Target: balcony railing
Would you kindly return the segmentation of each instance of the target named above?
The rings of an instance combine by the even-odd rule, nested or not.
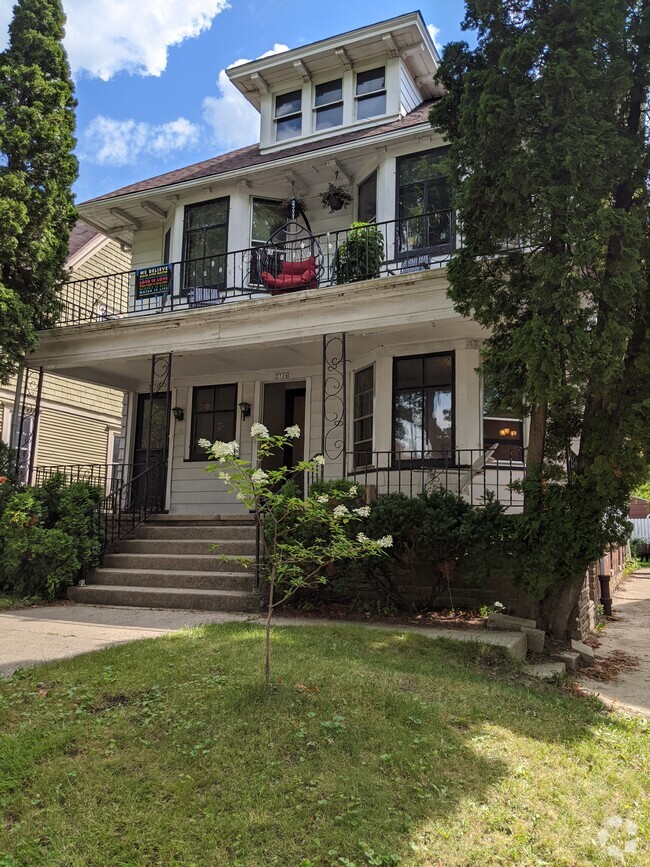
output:
[[[348,228],[315,235],[306,232],[277,239],[273,243],[206,257],[163,264],[155,267],[72,281],[66,284],[64,291],[65,308],[58,322],[59,326],[79,325],[141,315],[160,314],[269,296],[307,288],[314,289],[366,279],[376,279],[443,267],[461,242],[452,210],[443,210],[427,214],[374,224],[369,231]],[[300,267],[303,263],[310,276],[300,278]],[[284,283],[277,278],[287,273],[292,276]]]
[[[460,495],[473,505],[481,506],[492,496],[510,510],[523,509],[523,496],[515,483],[524,481],[525,471],[525,450],[520,449],[521,460],[511,458],[505,459],[499,458],[496,446],[479,449],[460,449],[425,451],[360,451],[348,452],[346,456],[347,476],[353,481],[364,486],[369,499],[392,493],[403,493],[410,497],[416,496],[422,492],[442,488]]]

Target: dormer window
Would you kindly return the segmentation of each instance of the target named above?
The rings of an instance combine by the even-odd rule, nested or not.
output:
[[[385,67],[381,67],[357,74],[356,89],[356,118],[360,120],[386,114],[386,100]]]
[[[302,131],[302,90],[297,90],[285,94],[276,96],[275,103],[276,142],[300,136]]]
[[[343,124],[343,102],[342,79],[339,78],[328,82],[316,85],[315,90],[315,131],[325,130]]]

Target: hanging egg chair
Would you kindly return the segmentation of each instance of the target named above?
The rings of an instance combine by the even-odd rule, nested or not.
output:
[[[294,196],[290,204],[290,216],[289,221],[275,231],[258,254],[259,260],[260,280],[265,289],[272,295],[317,288],[324,270],[324,256],[319,242],[312,232],[307,217]],[[301,216],[303,223],[298,221]]]

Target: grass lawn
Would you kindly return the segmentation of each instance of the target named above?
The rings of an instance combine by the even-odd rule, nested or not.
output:
[[[528,682],[498,651],[353,626],[282,628],[274,632],[274,673],[281,679],[272,695],[262,685],[262,629],[245,623],[208,626],[114,648],[17,674],[0,687],[0,865],[233,865],[307,867],[314,865],[465,865],[573,865],[622,863],[608,857],[597,837],[606,821],[618,816],[637,825],[638,852],[626,856],[626,865],[648,864],[650,735],[642,723],[611,715],[555,687]],[[629,825],[609,828],[610,844],[623,846]]]

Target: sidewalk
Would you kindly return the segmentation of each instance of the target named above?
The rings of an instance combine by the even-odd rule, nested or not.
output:
[[[16,669],[29,667],[50,661],[74,656],[106,647],[143,638],[153,638],[175,630],[202,624],[235,621],[262,623],[264,618],[254,614],[81,605],[67,606],[54,605],[3,612],[0,616],[0,676],[10,676]],[[449,638],[460,641],[473,641],[502,647],[516,658],[524,658],[526,651],[526,641],[522,633],[493,630],[467,630],[440,628],[422,628],[403,625],[378,623],[366,625],[371,628],[403,632],[412,631],[427,638]],[[341,621],[274,617],[274,626],[341,626]]]
[[[599,696],[606,704],[617,709],[634,712],[650,718],[650,568],[644,568],[625,580],[613,596],[613,614],[622,620],[608,622],[603,633],[599,637],[600,645],[596,651],[596,657],[605,657],[617,650],[639,658],[640,663],[637,669],[622,673],[608,684],[588,679],[586,669],[580,676],[579,684],[584,690]]]

